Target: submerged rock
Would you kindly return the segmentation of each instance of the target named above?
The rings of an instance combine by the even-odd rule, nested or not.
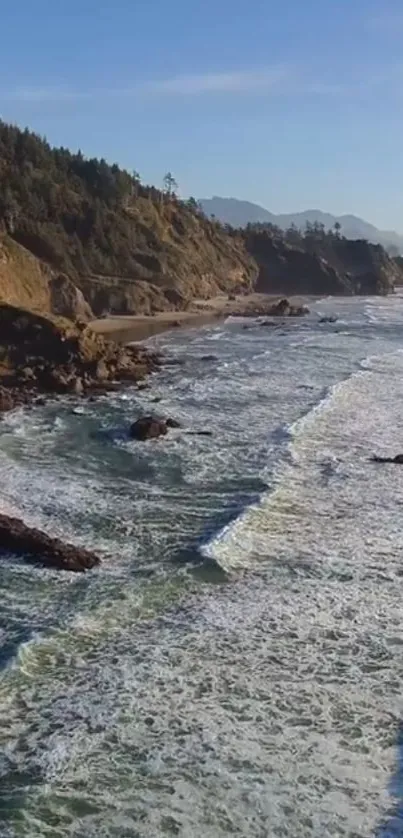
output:
[[[95,554],[80,547],[65,543],[58,538],[52,538],[39,530],[27,526],[19,519],[0,514],[0,551],[9,552],[22,556],[27,560],[49,567],[75,572],[84,572],[100,564],[100,559]]]

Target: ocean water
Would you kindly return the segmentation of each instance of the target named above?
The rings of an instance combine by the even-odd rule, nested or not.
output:
[[[103,567],[82,577],[32,567],[10,555],[0,561],[0,838],[223,838],[227,836],[299,838],[390,838],[403,835],[403,468],[371,463],[371,455],[403,452],[403,297],[385,299],[326,299],[314,303],[310,317],[269,328],[232,321],[201,329],[162,335],[153,342],[177,363],[163,368],[146,391],[117,393],[76,410],[70,401],[8,416],[0,424],[0,470],[2,509],[22,515],[26,521],[100,552]],[[188,429],[211,429],[212,438],[172,431],[167,439],[141,444],[128,440],[127,427],[142,411],[176,417]],[[318,323],[324,314],[337,314],[335,324]]]

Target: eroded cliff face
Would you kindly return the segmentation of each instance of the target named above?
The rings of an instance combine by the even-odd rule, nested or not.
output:
[[[334,236],[324,241],[311,242],[307,241],[301,246],[289,244],[284,238],[269,235],[263,231],[245,231],[245,240],[248,251],[256,261],[259,269],[256,287],[260,292],[295,294],[385,294],[393,292],[395,284],[399,282],[400,269],[381,246],[359,240],[352,241]]]
[[[0,236],[0,301],[32,310],[37,312],[58,314],[73,320],[83,320],[88,321],[93,318],[93,313],[81,290],[76,286],[68,276],[56,273],[50,266],[37,258],[24,247],[16,242],[9,236],[3,232]]]
[[[218,228],[206,229],[203,221],[199,224],[197,218],[188,220],[188,228],[175,233],[172,226],[159,254],[144,254],[140,277],[80,275],[75,280],[40,260],[6,234],[0,234],[0,300],[38,312],[56,314],[74,321],[86,322],[106,314],[122,315],[139,314],[151,315],[161,311],[186,310],[194,299],[207,299],[223,293],[230,295],[255,291],[277,294],[387,294],[403,282],[403,269],[397,260],[390,259],[382,247],[359,241],[337,240],[313,250],[288,244],[285,240],[262,233],[245,232],[244,236],[228,234]]]
[[[207,299],[222,293],[247,293],[254,289],[258,271],[255,261],[247,251],[241,234],[228,235],[220,226],[205,219],[203,215],[192,211],[183,203],[173,199],[160,206],[154,206],[151,210],[148,201],[137,199],[136,210],[127,210],[133,225],[133,243],[132,259],[136,264],[131,276],[95,274],[81,274],[76,281],[90,305],[95,315],[110,314],[152,314],[160,311],[183,310],[195,299]]]
[[[19,245],[4,233],[0,233],[0,301],[23,306],[41,311],[50,311],[50,300],[49,281],[51,277],[51,270],[37,259],[27,250]]]
[[[133,260],[137,265],[131,276],[73,272],[72,276],[57,269],[57,265],[35,255],[5,232],[0,233],[0,300],[40,312],[57,314],[73,320],[88,320],[107,314],[123,315],[138,314],[152,314],[163,311],[185,310],[193,299],[207,299],[222,293],[246,293],[253,291],[258,273],[256,262],[247,252],[241,235],[231,236],[202,217],[188,212],[177,202],[171,206],[163,208],[165,227],[159,230],[159,236],[150,226],[150,242],[147,249],[142,236],[142,252],[133,245]],[[133,244],[136,238],[138,219],[133,222]]]

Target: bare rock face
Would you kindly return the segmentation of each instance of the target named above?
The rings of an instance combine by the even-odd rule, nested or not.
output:
[[[84,572],[99,565],[101,559],[93,553],[82,548],[65,543],[57,538],[52,538],[39,530],[27,526],[19,519],[0,514],[0,551],[13,553],[23,557],[29,561],[49,567],[75,572]]]
[[[52,278],[49,283],[51,309],[53,313],[70,319],[74,321],[79,320],[83,322],[89,322],[94,316],[90,306],[81,290],[75,286],[73,282],[64,274],[60,274]]]

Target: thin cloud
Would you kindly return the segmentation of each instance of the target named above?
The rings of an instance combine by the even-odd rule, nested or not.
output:
[[[160,80],[141,81],[129,87],[85,90],[77,90],[61,87],[18,88],[12,91],[0,91],[0,98],[4,99],[31,103],[64,102],[89,99],[121,97],[125,98],[140,97],[145,95],[162,96],[193,96],[197,95],[230,93],[234,94],[251,93],[273,93],[280,90],[285,84],[290,75],[289,69],[285,67],[277,67],[254,71],[237,71],[222,73],[212,73],[192,75],[186,75]]]
[[[145,88],[147,92],[159,94],[190,95],[196,95],[206,93],[223,93],[266,92],[277,91],[290,78],[290,69],[284,66],[256,71],[235,71],[231,72],[181,76],[166,80],[146,83]]]
[[[140,81],[130,86],[113,88],[74,89],[60,86],[54,87],[22,87],[9,91],[0,91],[0,101],[17,101],[29,104],[66,104],[89,100],[158,98],[169,97],[183,98],[199,96],[236,95],[276,96],[280,95],[298,97],[338,97],[359,95],[384,86],[390,89],[399,86],[402,80],[403,64],[382,68],[377,74],[364,68],[353,77],[345,78],[339,81],[328,80],[318,71],[307,74],[295,67],[285,65],[257,70],[238,70],[222,73],[190,74],[159,80],[148,80]]]
[[[52,87],[48,88],[41,87],[35,88],[21,88],[10,91],[0,91],[0,99],[11,101],[17,101],[29,103],[64,102],[92,98],[93,92],[71,90],[64,88],[56,88]]]

